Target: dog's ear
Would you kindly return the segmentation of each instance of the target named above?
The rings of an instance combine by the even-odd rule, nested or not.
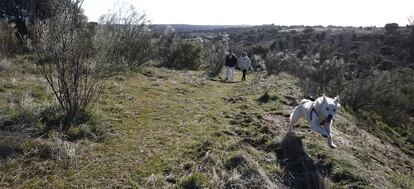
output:
[[[339,103],[340,99],[339,95],[337,95],[334,99],[334,101],[336,104]]]
[[[327,103],[327,100],[325,94],[321,95],[323,96],[323,103]]]

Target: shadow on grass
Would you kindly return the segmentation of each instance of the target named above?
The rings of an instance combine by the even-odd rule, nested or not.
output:
[[[331,172],[331,167],[324,167],[319,165],[315,163],[313,159],[305,152],[302,140],[296,136],[294,132],[289,132],[282,140],[279,146],[276,151],[276,154],[278,159],[278,163],[283,166],[285,171],[283,177],[285,184],[291,187],[296,188],[322,189],[326,188],[325,184],[322,177],[324,173]],[[326,171],[323,169],[329,169]]]
[[[6,159],[11,156],[19,154],[22,154],[23,152],[24,151],[20,148],[16,146],[7,145],[3,144],[0,144],[0,160],[2,159]]]

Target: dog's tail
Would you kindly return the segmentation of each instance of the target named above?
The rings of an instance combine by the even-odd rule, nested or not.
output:
[[[290,115],[289,119],[289,123],[288,128],[289,132],[291,132],[293,128],[293,126],[298,120],[298,118],[293,116],[295,115],[299,115],[301,110],[300,106],[301,106],[306,103],[308,102],[312,102],[312,101],[307,99],[303,99],[299,104],[299,105],[296,106]]]
[[[301,105],[302,105],[308,102],[313,102],[311,100],[307,99],[302,99],[300,103],[298,104]]]
[[[311,101],[315,101],[317,99],[315,98],[314,97],[310,95],[306,95],[305,98],[311,100]]]
[[[301,104],[295,107],[293,111],[290,115],[289,120],[288,131],[289,133],[292,132],[293,126],[295,123],[292,122],[294,122],[293,117],[295,113],[302,104],[301,102]]]

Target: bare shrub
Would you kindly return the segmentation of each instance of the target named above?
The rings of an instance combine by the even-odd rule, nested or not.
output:
[[[166,64],[164,63],[167,62],[171,53],[173,46],[176,42],[177,41],[175,32],[170,28],[167,28],[161,35],[162,40],[163,38],[163,43],[160,44],[158,50],[158,58],[161,60],[162,64]]]
[[[266,69],[268,74],[278,74],[281,72],[286,72],[300,78],[300,85],[305,92],[311,95],[315,96],[320,94],[325,93],[332,95],[340,94],[344,90],[346,82],[344,78],[346,74],[346,67],[344,62],[342,58],[335,57],[330,59],[327,59],[321,63],[318,58],[313,57],[301,60],[290,54],[279,53],[277,54],[271,54],[267,57],[266,62]]]
[[[95,39],[96,47],[102,59],[101,62],[105,62],[107,67],[123,68],[127,67],[132,68],[140,68],[142,65],[155,57],[157,53],[156,39],[153,39],[153,34],[151,31],[145,14],[141,14],[131,5],[127,6],[126,4],[117,4],[114,9],[100,18],[99,22],[101,25],[98,29]]]
[[[37,22],[33,30],[34,36],[34,40],[29,42],[29,46],[36,56],[36,64],[39,71],[47,81],[60,105],[65,112],[64,129],[66,130],[71,122],[79,118],[78,116],[83,115],[85,111],[93,106],[97,99],[100,86],[99,78],[100,68],[99,64],[92,58],[93,50],[85,42],[88,38],[88,34],[86,24],[86,18],[82,14],[81,7],[83,0],[57,0],[51,1],[53,9],[57,13],[53,17]]]
[[[263,59],[261,55],[253,54],[252,58],[251,56],[252,63],[252,67],[254,71],[265,71],[266,69],[265,64],[265,60]]]
[[[283,71],[285,70],[286,64],[285,66],[286,61],[282,61],[283,57],[284,59],[284,54],[282,53],[271,53],[273,54],[269,54],[266,58],[265,63],[266,72],[269,74],[278,74]]]
[[[316,82],[316,94],[320,94],[324,93],[332,95],[340,94],[344,88],[344,78],[343,80],[345,73],[345,66],[344,62],[342,58],[331,58],[333,59],[329,59],[325,60],[322,64],[317,65],[316,69],[312,69],[313,71],[310,75],[310,79]]]
[[[411,77],[414,72],[412,69],[401,69],[391,72],[383,72],[377,71],[367,77],[355,79],[349,82],[343,93],[344,99],[347,103],[349,105],[355,109],[361,109],[378,112],[383,117],[384,121],[389,124],[395,126],[402,126],[411,124],[407,113],[413,112],[414,108],[409,105],[414,103],[414,79]],[[408,120],[403,122],[399,120]],[[386,109],[382,106],[388,107]]]
[[[226,54],[226,47],[224,44],[218,43],[212,43],[212,42],[205,45],[204,46],[205,56],[204,60],[207,67],[207,75],[211,77],[214,77],[220,74],[224,66],[224,62]]]

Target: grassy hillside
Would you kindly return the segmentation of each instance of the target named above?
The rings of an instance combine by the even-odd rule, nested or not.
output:
[[[234,188],[414,188],[413,176],[414,159],[386,141],[367,132],[368,127],[345,109],[341,109],[333,129],[337,149],[330,149],[323,138],[311,130],[306,122],[294,129],[295,134],[287,135],[287,126],[289,113],[303,96],[297,85],[298,81],[289,75],[267,76],[261,73],[249,73],[247,82],[224,82],[220,79],[207,80],[202,72],[192,71],[176,71],[154,67],[146,67],[139,73],[124,73],[107,79],[94,113],[94,119],[79,129],[68,133],[74,136],[62,136],[55,132],[41,133],[42,123],[36,122],[36,113],[43,109],[44,104],[54,104],[51,92],[27,57],[19,57],[2,61],[0,71],[0,187],[11,188]],[[236,73],[236,80],[240,79],[240,73]]]

